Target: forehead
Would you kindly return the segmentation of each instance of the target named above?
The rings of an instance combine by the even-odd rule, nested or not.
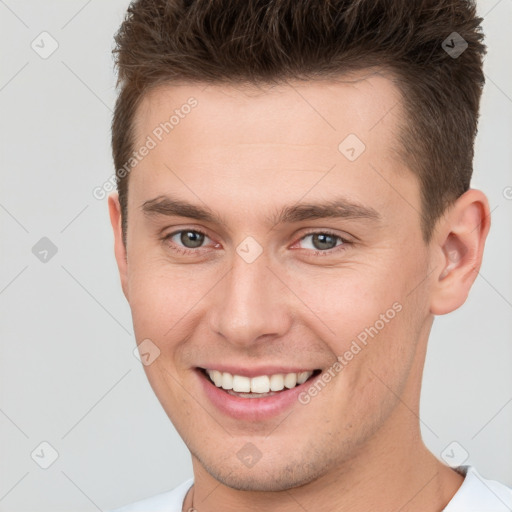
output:
[[[359,203],[368,203],[368,197],[373,196],[371,203],[384,205],[396,199],[396,192],[384,189],[385,182],[406,181],[416,183],[412,174],[405,169],[397,154],[398,136],[402,121],[402,108],[400,92],[390,77],[378,72],[367,71],[332,80],[293,82],[272,86],[236,85],[176,84],[160,86],[146,95],[138,108],[135,126],[135,148],[142,146],[151,137],[155,146],[131,174],[130,189],[135,186],[140,200],[148,200],[180,188],[189,199],[208,197],[212,207],[219,210],[230,206],[224,201],[231,196],[227,187],[237,192],[241,206],[244,202],[270,199],[280,203],[279,194],[284,193],[296,200],[308,190],[323,196],[335,187]]]
[[[219,84],[211,85],[186,83],[159,86],[145,95],[136,113],[136,137],[139,141],[161,123],[169,119],[173,111],[188,110],[186,103],[191,97],[197,101],[197,108],[193,109],[193,116],[184,115],[192,119],[186,123],[194,126],[194,118],[200,118],[202,145],[209,141],[229,144],[236,132],[236,144],[249,144],[274,142],[307,146],[312,144],[332,146],[331,139],[336,141],[350,130],[366,143],[371,143],[374,137],[385,132],[392,141],[397,122],[401,117],[401,95],[390,74],[380,71],[363,71],[329,80],[301,81],[291,81],[277,85],[235,84]],[[183,113],[177,112],[180,116],[178,124],[183,121]],[[179,137],[179,130],[173,130],[175,136]],[[197,141],[189,141],[197,148]]]

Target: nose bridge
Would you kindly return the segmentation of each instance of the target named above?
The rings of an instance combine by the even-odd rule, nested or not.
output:
[[[237,253],[233,257],[233,262],[231,270],[216,288],[215,302],[210,311],[209,320],[210,328],[231,343],[239,345],[250,345],[263,335],[281,336],[290,326],[290,314],[287,310],[285,297],[282,284],[268,267],[269,261],[263,253],[253,261],[245,259]]]

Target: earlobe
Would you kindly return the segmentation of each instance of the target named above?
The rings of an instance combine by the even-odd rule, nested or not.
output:
[[[440,315],[448,313],[460,307],[465,301],[481,267],[485,242],[490,226],[490,214],[488,202],[486,196],[479,190],[471,189],[457,199],[440,221],[437,231],[436,239],[432,241],[438,263],[438,271],[433,273],[434,281],[431,296],[431,314]]]
[[[117,192],[112,192],[108,197],[109,214],[114,236],[114,246],[115,256],[120,276],[123,292],[127,300],[129,300],[128,294],[127,261],[127,254],[123,239],[122,228],[122,222],[121,209]]]

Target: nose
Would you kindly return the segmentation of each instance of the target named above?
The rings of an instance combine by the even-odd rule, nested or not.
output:
[[[209,325],[212,330],[232,344],[241,347],[248,347],[261,340],[284,335],[290,327],[292,322],[291,308],[288,303],[290,297],[283,279],[276,276],[279,272],[273,269],[268,268],[269,261],[263,254],[253,262],[248,263],[235,253],[232,268],[215,288],[215,292],[212,298],[213,304],[209,309]]]

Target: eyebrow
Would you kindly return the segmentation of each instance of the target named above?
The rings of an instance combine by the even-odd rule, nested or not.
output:
[[[376,221],[381,220],[381,215],[374,208],[350,201],[343,197],[316,203],[302,203],[283,207],[273,215],[265,218],[268,223],[272,225],[301,222],[302,221],[329,218],[357,219]],[[149,217],[154,216],[178,216],[192,218],[200,221],[221,224],[226,224],[219,215],[206,206],[199,206],[165,194],[144,202],[141,207],[144,214]]]

